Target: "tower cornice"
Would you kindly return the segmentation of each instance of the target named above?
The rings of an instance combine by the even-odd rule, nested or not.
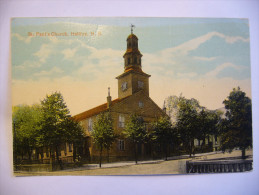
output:
[[[120,75],[115,78],[118,79],[129,74],[133,73],[148,77],[150,77],[152,76],[148,74],[143,72],[141,69],[141,71],[133,70],[135,69],[130,69],[126,71]]]

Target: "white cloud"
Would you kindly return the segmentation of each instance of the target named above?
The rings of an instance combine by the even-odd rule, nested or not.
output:
[[[61,52],[64,56],[65,59],[70,59],[74,57],[75,53],[78,49],[79,48],[74,48],[72,49],[68,48],[61,51]]]
[[[82,64],[82,67],[72,73],[80,76],[88,74],[94,75],[96,79],[89,81],[80,81],[76,76],[72,78],[68,76],[50,81],[47,77],[64,71],[60,68],[54,67],[49,71],[44,70],[33,75],[41,78],[36,81],[13,81],[13,105],[24,103],[30,104],[39,102],[39,100],[44,98],[47,93],[58,91],[62,93],[72,114],[76,114],[106,102],[107,91],[107,87],[111,87],[113,99],[117,98],[117,81],[115,77],[122,73],[124,65],[122,56],[124,51],[109,49],[97,49],[88,45],[84,42],[79,40],[60,40],[56,38],[52,38],[51,43],[42,45],[39,51],[33,54],[39,58],[38,67],[42,63],[52,54],[63,54],[65,59],[73,59],[73,62]],[[203,61],[213,61],[216,57],[207,58],[205,57],[192,57],[188,56],[188,52],[197,48],[203,43],[215,36],[224,38],[227,43],[233,43],[237,41],[250,41],[241,37],[229,37],[216,32],[212,32],[196,38],[176,47],[167,49],[153,54],[145,53],[143,59],[142,64],[144,72],[151,74],[150,83],[150,94],[152,99],[161,107],[164,99],[170,95],[178,95],[181,93],[188,98],[192,97],[198,99],[202,105],[212,109],[222,107],[222,102],[227,96],[233,87],[240,86],[248,95],[251,94],[250,83],[250,79],[240,81],[229,78],[218,79],[215,76],[226,68],[230,67],[238,70],[242,70],[242,67],[229,63],[222,64],[212,71],[206,74],[203,78],[189,80],[198,74],[194,72],[184,73],[183,68],[189,65],[188,63],[193,61],[193,59]],[[70,44],[77,43],[76,47],[72,49],[70,48],[59,50],[55,49],[58,44]],[[90,54],[81,56],[76,52],[81,48],[85,48],[89,50]],[[176,78],[171,75],[178,71]],[[94,58],[98,60],[93,64]],[[35,62],[34,66],[38,66]],[[26,63],[24,66],[30,64]]]
[[[37,61],[34,61],[28,60],[24,62],[20,65],[16,66],[13,67],[13,68],[18,71],[18,70],[21,71],[19,70],[24,70],[28,68],[37,68],[41,67],[41,63]]]
[[[44,70],[37,73],[34,73],[34,76],[39,77],[49,76],[55,74],[59,73],[63,73],[64,71],[61,69],[57,67],[53,67],[51,70],[47,71]]]
[[[212,61],[216,59],[218,57],[204,57],[198,56],[194,56],[193,59],[200,61]]]
[[[98,49],[100,50],[94,49],[92,47],[91,51],[93,52],[89,55],[89,59],[96,59],[101,60],[110,59],[111,61],[115,61],[119,58],[122,63],[123,61],[122,59],[123,51],[111,49],[112,48],[104,49]],[[113,64],[104,64],[102,65],[107,65],[111,66]]]
[[[240,70],[239,71],[243,69],[244,68],[243,66],[239,66],[232,63],[227,62],[225,63],[224,63],[218,66],[213,70],[205,74],[205,77],[214,77],[216,76],[225,69],[230,67],[236,70]]]
[[[33,55],[38,57],[40,62],[43,63],[45,63],[47,58],[48,58],[51,53],[54,53],[53,46],[52,48],[51,44],[42,44],[41,48],[39,49],[41,50],[39,50],[33,54]]]
[[[16,33],[12,33],[12,37],[16,37],[18,40],[22,41],[27,44],[29,44],[31,42],[32,36],[28,36],[26,37],[19,35],[21,34]]]
[[[221,33],[215,32],[210,32],[206,34],[188,41],[176,47],[164,50],[165,53],[174,53],[179,55],[180,54],[188,54],[189,51],[197,49],[200,45],[206,42],[214,37],[218,37],[222,38],[228,43],[234,43],[238,41],[247,42],[249,42],[249,40],[239,36],[227,36]]]

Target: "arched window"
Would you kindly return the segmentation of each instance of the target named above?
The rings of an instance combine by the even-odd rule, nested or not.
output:
[[[134,62],[136,65],[137,61],[137,57],[134,57]]]
[[[130,64],[130,58],[128,58],[128,64]]]

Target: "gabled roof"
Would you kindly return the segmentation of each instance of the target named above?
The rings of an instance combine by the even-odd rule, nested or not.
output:
[[[73,117],[76,121],[80,121],[82,120],[98,114],[104,111],[108,110],[107,105],[107,103],[103,103],[105,104],[102,104],[96,107],[81,113],[74,116]],[[113,100],[110,106],[112,106],[117,103],[125,99],[130,96],[125,97],[120,99],[118,98],[114,100]]]

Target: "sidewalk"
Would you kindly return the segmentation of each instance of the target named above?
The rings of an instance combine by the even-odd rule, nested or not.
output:
[[[136,164],[135,161],[127,161],[119,162],[107,163],[103,163],[101,166],[101,168],[114,168],[128,166],[134,165],[146,164],[153,164],[162,162],[165,160],[149,160],[145,161],[138,161],[138,163]],[[61,170],[59,171],[76,171],[87,170],[100,169],[99,164],[84,164],[83,166],[76,168]]]
[[[60,172],[65,171],[67,172],[72,171],[93,170],[94,169],[114,168],[129,166],[135,165],[151,164],[157,164],[165,161],[164,159],[160,159],[158,160],[154,160],[140,161],[139,160],[137,164],[134,162],[136,161],[111,162],[113,163],[103,163],[101,166],[101,168],[99,166],[99,164],[84,164],[83,166],[76,168],[69,169],[63,170],[59,170],[62,171]],[[178,156],[168,157],[168,161],[175,160],[181,160],[185,159],[194,160],[203,160],[221,158],[228,158],[235,157],[239,156],[239,151],[234,151],[231,153],[224,153],[221,151],[215,151],[217,152],[213,152],[196,154],[190,158],[189,155],[184,155]]]
[[[14,175],[17,176],[39,176],[62,175],[75,175],[79,176],[92,175],[160,175],[167,174],[165,175],[176,174],[185,174],[186,168],[186,161],[196,161],[225,160],[235,160],[241,157],[241,150],[236,150],[231,153],[213,152],[200,154],[196,154],[196,155],[190,158],[189,155],[176,156],[172,157],[168,157],[168,161],[162,160],[158,160],[138,161],[138,164],[136,166],[135,161],[129,161],[108,163],[104,163],[100,169],[98,164],[85,164],[81,167],[57,171],[49,172],[15,172]],[[253,150],[247,150],[246,155],[250,156],[250,159],[252,159]]]

